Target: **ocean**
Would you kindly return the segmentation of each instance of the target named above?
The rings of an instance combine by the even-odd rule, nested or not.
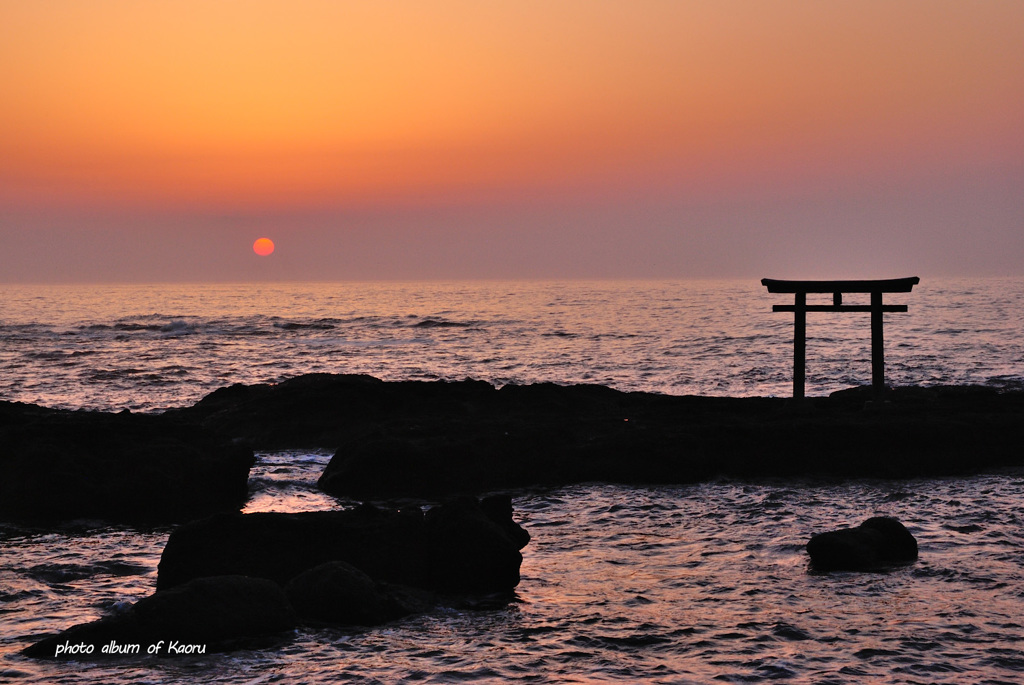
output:
[[[4,286],[0,300],[0,398],[65,408],[150,411],[191,404],[218,387],[235,383],[273,382],[307,372],[365,373],[387,380],[481,379],[497,385],[541,382],[602,384],[624,390],[720,396],[788,396],[792,390],[792,314],[772,313],[772,304],[792,304],[792,296],[770,294],[756,281],[332,283],[302,284],[100,286]],[[887,381],[895,385],[976,384],[1010,387],[1024,386],[1024,279],[924,280],[912,293],[887,295],[886,303],[908,304],[909,312],[885,315]],[[870,330],[868,314],[811,313],[807,320],[807,394],[815,396],[870,381]],[[867,296],[846,295],[845,304],[867,303]]]
[[[613,682],[1016,683],[1024,679],[1024,473],[1007,472],[966,478],[824,483],[809,481],[723,482],[651,487],[592,484],[512,492],[516,517],[534,537],[524,551],[522,580],[512,601],[436,610],[369,630],[300,628],[277,648],[171,659],[128,658],[100,663],[34,662],[17,654],[34,637],[99,617],[154,591],[157,563],[169,528],[138,529],[96,521],[75,521],[54,530],[0,521],[0,683],[327,682]],[[721,396],[788,396],[792,388],[792,315],[770,311],[790,298],[768,294],[757,281],[663,281],[655,282],[527,282],[89,286],[5,286],[0,293],[0,399],[57,407],[151,412],[191,404],[220,386],[275,381],[308,372],[367,373],[387,380],[476,378],[495,383],[595,383],[627,390]],[[886,380],[895,385],[978,384],[1004,389],[1024,389],[1024,279],[924,279],[911,293],[887,295],[887,302],[909,305],[909,312],[886,315]],[[802,546],[816,532],[858,523],[872,515],[898,516],[919,540],[918,562],[882,573],[813,573]],[[871,381],[868,314],[821,314],[808,315],[807,392],[812,396]],[[260,453],[250,477],[249,511],[302,511],[349,505],[317,491],[314,483],[332,453],[325,450]]]

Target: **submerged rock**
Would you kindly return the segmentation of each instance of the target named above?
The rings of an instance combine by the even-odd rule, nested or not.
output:
[[[220,511],[237,511],[246,501],[248,473],[255,459],[252,450],[191,424],[173,422],[161,416],[54,410],[0,401],[0,516],[25,520],[66,520],[92,518],[123,522],[168,522],[186,520]]]
[[[425,516],[419,508],[388,510],[366,505],[347,510],[290,514],[272,513],[220,515],[185,524],[172,532],[160,559],[157,589],[171,588],[194,578],[213,575],[239,574],[270,579],[283,586],[303,572],[328,562],[343,561],[377,581],[452,592],[508,592],[518,584],[522,557],[520,550],[530,538],[511,518],[511,506],[503,507],[500,501],[465,499],[436,506]]]
[[[902,523],[892,517],[872,517],[857,527],[826,532],[813,536],[806,547],[814,568],[820,571],[847,570],[875,570],[898,564],[910,563],[918,558],[918,542]]]
[[[172,589],[159,592],[140,600],[123,612],[89,623],[77,625],[56,635],[45,638],[23,650],[24,655],[36,658],[92,659],[138,655],[170,656],[208,653],[243,644],[240,640],[277,634],[296,626],[296,616],[283,591],[277,584],[264,579],[236,576],[198,578]]]

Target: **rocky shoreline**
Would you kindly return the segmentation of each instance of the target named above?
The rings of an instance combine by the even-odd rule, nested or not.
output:
[[[165,416],[57,410],[27,404],[0,402],[0,518],[43,522],[93,519],[140,524],[154,524],[186,520],[222,511],[238,511],[248,498],[248,473],[255,461],[252,448],[195,425],[169,421]]]
[[[297,625],[375,626],[438,606],[455,606],[464,598],[495,597],[507,602],[520,580],[521,552],[531,535],[513,520],[512,500],[504,495],[482,499],[458,498],[430,508],[382,509],[368,504],[348,509],[300,513],[220,514],[184,524],[172,530],[161,556],[155,593],[106,616],[39,639],[24,649],[23,655],[45,659],[100,659],[125,656],[176,656],[254,647],[269,639],[271,644],[283,644]]]
[[[56,410],[0,401],[0,517],[57,519],[94,517],[115,520],[183,521],[218,512],[237,511],[244,503],[253,450],[312,448],[337,450],[319,482],[325,492],[361,500],[412,497],[431,499],[534,486],[553,486],[592,481],[624,483],[686,483],[718,478],[895,478],[951,476],[1024,465],[1024,393],[969,386],[895,388],[877,402],[866,387],[796,403],[786,398],[718,398],[623,392],[601,386],[540,384],[497,388],[483,381],[386,382],[367,376],[309,374],[274,385],[235,385],[217,390],[192,406],[151,415]]]
[[[152,415],[60,411],[26,404],[0,403],[0,518],[58,522],[91,517],[118,522],[177,523],[161,555],[155,593],[116,613],[38,640],[22,653],[41,659],[190,654],[283,643],[296,625],[376,625],[464,598],[507,597],[517,585],[529,533],[515,522],[508,489],[598,481],[625,483],[685,483],[717,478],[897,478],[958,475],[1024,465],[1024,394],[977,387],[896,388],[879,401],[864,387],[813,399],[684,397],[622,392],[599,386],[542,384],[496,388],[483,382],[383,382],[370,376],[305,375],[274,385],[236,385],[216,391],[193,406]],[[369,505],[321,512],[241,514],[255,449],[336,449],[318,484],[327,493],[363,501],[411,497],[444,502],[434,507]],[[870,570],[917,559],[917,543],[899,521],[873,516],[858,527],[817,534],[806,547],[816,570]],[[507,491],[479,499],[479,493]]]

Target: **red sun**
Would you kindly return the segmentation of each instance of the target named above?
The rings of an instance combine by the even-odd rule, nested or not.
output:
[[[274,242],[268,238],[258,238],[253,244],[253,250],[257,255],[264,256],[268,256],[274,252],[275,248]]]

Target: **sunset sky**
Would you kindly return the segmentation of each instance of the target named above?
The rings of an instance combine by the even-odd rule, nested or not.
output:
[[[0,282],[328,280],[455,278],[869,277],[1024,274],[1024,1],[632,0],[398,1],[260,0],[0,0]],[[252,242],[265,235],[277,245],[272,256],[255,256]]]

